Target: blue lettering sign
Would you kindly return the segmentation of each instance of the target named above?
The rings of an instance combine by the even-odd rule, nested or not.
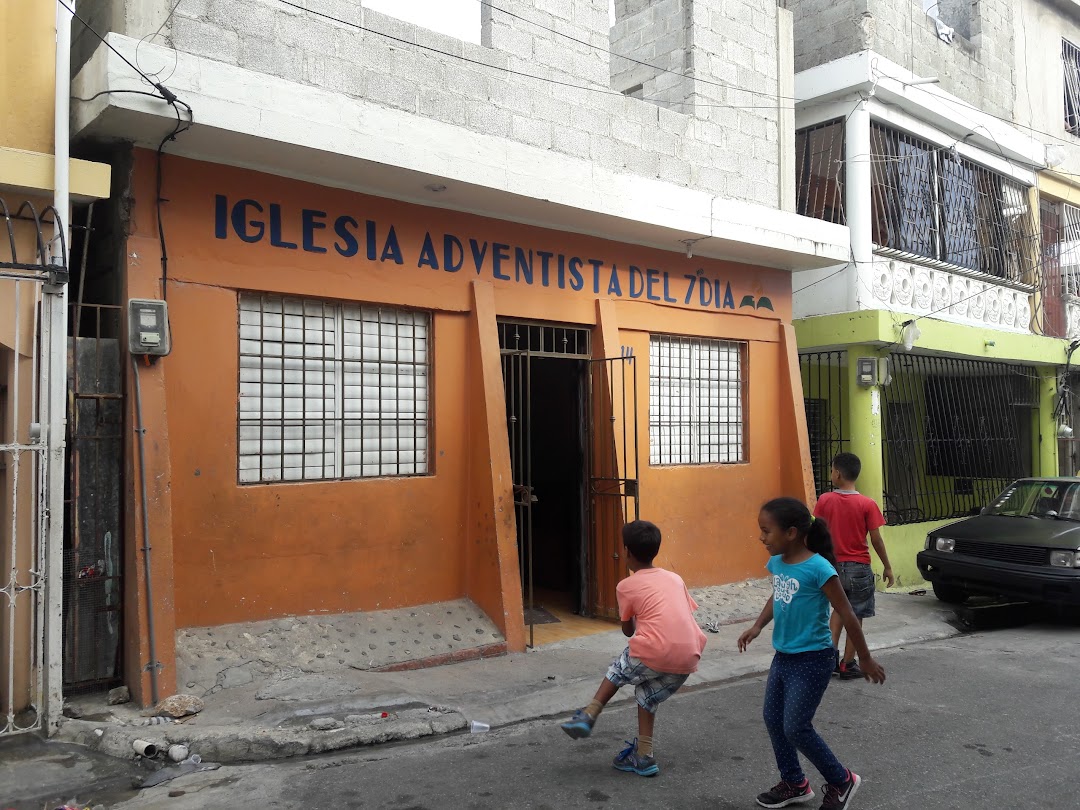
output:
[[[425,235],[424,241],[417,267],[429,267],[435,270],[439,269],[438,261],[434,245],[429,231]]]
[[[272,204],[269,206],[270,232],[270,244],[273,246],[288,249],[296,249],[298,244],[283,240],[282,235],[282,213],[280,204]]]
[[[308,252],[323,253],[327,252],[327,248],[316,245],[314,239],[314,234],[316,230],[321,230],[326,228],[326,224],[324,220],[327,216],[326,212],[304,209],[302,213],[303,249]]]
[[[360,226],[356,219],[348,216],[341,216],[335,221],[334,230],[339,239],[335,244],[335,249],[339,255],[348,258],[356,255],[359,249],[359,243],[356,234],[350,229],[356,229]]]

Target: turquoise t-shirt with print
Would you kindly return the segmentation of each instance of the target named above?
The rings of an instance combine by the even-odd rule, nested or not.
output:
[[[829,579],[838,575],[835,569],[823,556],[815,554],[803,562],[793,565],[784,563],[781,556],[772,556],[766,565],[773,579],[773,644],[776,650],[783,653],[799,653],[828,649],[833,646],[829,625],[830,603],[822,588]]]

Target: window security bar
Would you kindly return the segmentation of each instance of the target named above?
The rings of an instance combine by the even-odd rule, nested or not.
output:
[[[1012,179],[977,164],[953,152],[874,121],[871,132],[873,240],[878,246],[938,261],[1016,283],[1035,284],[1038,237],[1026,187]]]
[[[325,480],[366,477],[423,475],[429,473],[430,316],[426,313],[355,304],[244,293],[239,297],[239,376],[238,477],[240,483]]]
[[[728,341],[653,335],[650,340],[649,382],[650,465],[733,463],[746,461],[745,436],[743,362],[744,344]]]

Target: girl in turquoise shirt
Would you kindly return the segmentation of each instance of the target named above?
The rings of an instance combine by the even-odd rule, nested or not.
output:
[[[740,653],[773,621],[773,642],[776,652],[769,672],[764,705],[764,717],[781,777],[780,783],[756,798],[759,805],[768,808],[779,808],[810,801],[815,795],[800,765],[798,753],[802,752],[826,779],[821,810],[847,810],[862,780],[841,764],[811,724],[836,664],[836,653],[829,626],[830,605],[840,617],[856,650],[866,680],[883,684],[886,672],[871,656],[860,627],[837,576],[828,527],[822,519],[815,519],[804,504],[793,498],[777,498],[765,504],[759,512],[760,539],[771,556],[767,566],[772,575],[774,592],[756,622],[737,640]]]

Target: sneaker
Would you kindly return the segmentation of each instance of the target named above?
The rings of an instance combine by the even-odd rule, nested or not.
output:
[[[640,754],[637,750],[637,738],[632,742],[626,741],[627,746],[614,758],[613,767],[621,771],[634,773],[646,777],[651,777],[659,774],[659,768],[654,756]]]
[[[861,784],[861,777],[848,770],[848,778],[846,783],[841,786],[826,784],[823,788],[823,801],[818,810],[845,810],[851,807],[851,803],[854,796]]]
[[[804,779],[802,785],[797,785],[784,781],[780,782],[770,790],[759,795],[756,800],[758,805],[767,808],[782,808],[790,805],[808,802],[813,799],[815,795],[808,781]]]
[[[573,715],[570,720],[564,723],[560,726],[565,733],[574,739],[579,739],[589,737],[595,724],[596,720],[582,709],[578,709]]]
[[[835,660],[834,669],[831,676],[835,677],[839,676],[841,672],[841,659],[839,650],[838,649],[834,651],[835,653]]]
[[[863,678],[863,674],[856,660],[849,662],[840,662],[840,671],[838,676],[840,680],[853,680]]]

